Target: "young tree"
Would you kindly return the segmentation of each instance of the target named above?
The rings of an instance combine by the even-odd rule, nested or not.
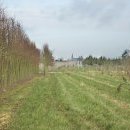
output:
[[[53,65],[54,60],[52,52],[49,48],[48,44],[46,44],[43,46],[42,53],[42,61],[44,65],[44,75],[46,75],[47,70],[48,72],[48,67]]]

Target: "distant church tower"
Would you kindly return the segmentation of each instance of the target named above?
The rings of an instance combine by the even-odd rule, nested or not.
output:
[[[73,54],[72,53],[71,60],[75,59],[74,58]]]

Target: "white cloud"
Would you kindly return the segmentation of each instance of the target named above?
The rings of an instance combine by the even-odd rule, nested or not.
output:
[[[9,12],[13,12],[17,18],[18,19],[24,23],[26,27],[30,28],[31,26],[33,29],[33,25],[35,25],[34,28],[37,27],[37,22],[39,26],[40,25],[47,24],[47,26],[60,26],[65,25],[69,27],[67,28],[74,27],[83,27],[88,29],[99,28],[105,27],[105,29],[113,29],[114,25],[115,26],[117,27],[115,29],[119,30],[120,28],[122,31],[123,27],[127,30],[129,29],[130,18],[130,14],[126,13],[130,11],[130,4],[129,0],[123,0],[125,1],[119,0],[71,0],[70,4],[68,1],[64,6],[62,2],[57,0],[57,2],[52,1],[48,2],[45,0],[45,5],[43,0],[41,6],[39,3],[34,8],[34,3],[38,3],[36,1],[34,2],[29,3],[29,1],[27,2],[25,7],[20,6],[20,7],[13,8],[9,8]],[[29,4],[31,4],[29,8],[28,9]],[[57,5],[61,5],[60,7]],[[124,24],[123,25],[123,26],[120,25]],[[55,7],[54,5],[55,2]]]
[[[130,0],[65,0],[67,1],[59,0],[28,0],[20,2],[16,0],[8,0],[4,3],[7,4],[9,14],[16,17],[16,19],[22,23],[26,31],[33,40],[37,42],[38,47],[41,47],[42,40],[45,42],[49,42],[51,47],[55,49],[57,55],[62,55],[57,52],[63,52],[63,56],[70,55],[73,50],[76,54],[76,49],[80,53],[84,55],[89,55],[87,54],[93,53],[96,55],[117,56],[121,53],[120,51],[128,47],[129,47],[130,37],[129,39],[130,27]],[[113,54],[109,54],[109,49],[113,50]],[[118,46],[118,49],[115,48]],[[110,44],[109,46],[106,44]],[[108,47],[111,46],[111,48]]]

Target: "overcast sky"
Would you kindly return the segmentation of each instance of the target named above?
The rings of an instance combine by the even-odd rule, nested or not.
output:
[[[48,43],[51,49],[53,50],[56,57],[60,57],[69,58],[73,52],[75,57],[80,55],[87,56],[91,54],[95,56],[101,56],[101,55],[109,57],[117,57],[121,55],[124,49],[130,48],[130,0],[20,0],[22,1],[16,0],[4,0],[4,5],[7,9],[8,14],[14,17],[21,22],[26,32],[33,41],[35,41],[38,48],[41,48],[44,43]]]

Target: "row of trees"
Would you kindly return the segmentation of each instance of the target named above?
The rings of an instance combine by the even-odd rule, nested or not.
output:
[[[112,59],[104,57],[100,57],[98,58],[91,56],[86,57],[83,61],[83,64],[84,66],[89,65],[89,66],[98,65],[99,67],[102,66],[101,68],[102,68],[112,71],[110,70],[115,70],[119,72],[124,73],[130,77],[130,50],[128,49],[126,49],[122,54],[120,58],[114,58]]]
[[[124,65],[122,66],[127,65],[129,65],[130,63],[130,50],[128,49],[126,49],[122,54],[120,58],[112,58],[114,59],[110,58],[107,58],[103,56],[99,57],[99,58],[91,56],[91,55],[87,57],[83,60],[83,64],[86,65],[96,65],[94,64],[99,65],[110,65],[108,64],[117,65]]]
[[[83,65],[105,65],[109,64],[120,65],[121,63],[121,59],[119,58],[112,59],[108,58],[102,56],[98,58],[96,57],[94,57],[90,55],[91,56],[86,57],[83,62]]]
[[[13,18],[8,17],[5,12],[5,11],[1,6],[0,9],[0,89],[5,88],[3,87],[9,86],[18,81],[22,79],[24,79],[30,76],[38,71],[38,67],[39,63],[40,52],[36,47],[34,42],[32,42],[24,31],[22,27],[19,22],[18,22]]]

